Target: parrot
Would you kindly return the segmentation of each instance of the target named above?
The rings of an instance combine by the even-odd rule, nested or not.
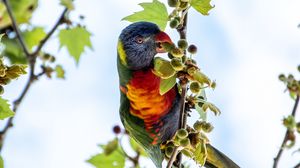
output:
[[[120,106],[119,110],[121,121],[129,135],[139,144],[143,147],[157,168],[161,168],[165,155],[161,152],[160,145],[165,142],[172,139],[179,127],[180,109],[179,101],[181,97],[176,85],[163,95],[160,95],[159,89],[161,78],[154,73],[154,57],[159,53],[166,53],[165,49],[162,47],[162,43],[166,43],[173,44],[172,39],[154,23],[142,21],[133,23],[123,29],[119,37],[117,47],[117,66],[119,78],[120,100]],[[215,157],[208,156],[206,167],[227,167],[236,168],[238,166],[226,156],[215,148],[208,144],[207,147],[208,154]]]

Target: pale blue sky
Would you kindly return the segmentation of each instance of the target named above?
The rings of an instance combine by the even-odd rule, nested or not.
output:
[[[300,62],[300,29],[296,28],[300,20],[300,2],[296,0],[285,2],[278,0],[263,0],[241,1],[228,0],[220,1],[214,0],[215,7],[208,18],[194,12],[190,12],[188,31],[189,41],[197,45],[199,51],[196,59],[204,72],[217,81],[217,90],[208,92],[208,99],[218,105],[222,112],[220,117],[209,117],[215,127],[214,131],[209,135],[211,142],[243,167],[270,167],[281,142],[285,131],[281,124],[281,118],[291,112],[293,103],[284,91],[284,86],[277,79],[278,74],[282,72],[296,72],[296,67]],[[98,152],[97,144],[106,142],[113,137],[111,126],[120,123],[118,111],[119,101],[118,79],[116,68],[116,48],[117,38],[120,32],[129,22],[119,21],[125,16],[141,9],[137,4],[144,1],[132,0],[128,1],[120,0],[99,1],[95,0],[75,0],[76,11],[72,16],[82,14],[86,16],[85,22],[88,28],[93,34],[92,38],[94,51],[87,51],[82,57],[78,66],[66,53],[64,49],[58,52],[58,43],[54,40],[50,41],[46,46],[52,53],[57,55],[58,62],[63,63],[67,72],[65,81],[42,79],[33,86],[19,110],[15,120],[15,127],[9,132],[3,153],[7,168],[92,168],[84,161]],[[59,1],[49,1],[41,0],[40,6],[33,20],[35,24],[51,27],[60,13]],[[6,88],[5,96],[13,100],[23,88],[26,77],[23,77]],[[290,167],[296,164],[300,154],[293,154],[287,152],[281,163],[281,167]],[[166,31],[175,42],[178,38],[177,33],[173,30]],[[194,114],[190,121],[198,119]],[[146,167],[154,167],[149,162]]]

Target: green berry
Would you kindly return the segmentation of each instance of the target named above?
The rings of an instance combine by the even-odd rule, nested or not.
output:
[[[183,2],[181,1],[179,6],[181,10],[183,10],[187,8],[188,6],[188,2]]]
[[[178,129],[180,130],[177,130],[176,136],[180,139],[182,139],[187,138],[188,134],[187,130],[183,129]]]
[[[169,148],[168,146],[165,150],[165,154],[169,159],[171,157],[172,153],[173,153],[174,147],[169,146]]]
[[[176,7],[178,5],[179,1],[177,0],[168,0],[168,5],[171,7]]]
[[[202,126],[204,122],[198,121],[196,121],[193,126],[195,130],[200,131],[201,131],[202,127]]]
[[[175,57],[170,53],[168,53],[168,58],[171,59]]]
[[[278,78],[279,78],[280,81],[285,81],[286,79],[285,75],[284,74],[280,74]]]
[[[4,90],[3,86],[0,85],[0,94],[1,96],[4,92]]]
[[[197,71],[198,70],[194,67],[191,67],[187,69],[188,74],[191,76],[193,76]]]
[[[175,20],[178,20],[179,23],[181,21],[181,18],[178,16],[174,17]]]
[[[216,82],[214,81],[212,82],[210,87],[213,89],[217,88],[216,87]]]
[[[187,138],[183,138],[185,139],[180,139],[179,144],[180,142],[180,146],[185,147],[190,145],[190,140]]]
[[[294,78],[295,77],[291,74],[288,75],[288,80],[292,81]]]
[[[45,60],[49,60],[51,56],[50,54],[46,53],[43,55],[43,59]]]
[[[191,92],[196,94],[200,92],[201,88],[201,86],[199,82],[194,81],[194,83],[193,81],[190,85],[190,88]]]
[[[179,71],[183,70],[184,66],[184,64],[182,63],[180,58],[173,58],[171,61],[171,66],[172,66],[174,70]]]
[[[56,58],[53,56],[52,55],[49,59],[49,61],[53,63],[54,61],[55,63]]]
[[[187,49],[188,45],[188,42],[184,39],[180,39],[177,44],[178,44],[178,47],[183,50]]]
[[[177,28],[180,22],[178,20],[174,19],[170,21],[170,27],[173,28]]]
[[[196,46],[192,44],[192,46],[191,44],[188,48],[188,52],[192,54],[196,54],[197,52],[197,47]]]
[[[207,133],[211,132],[212,131],[214,127],[209,123],[204,123],[202,127],[202,130]]]
[[[181,58],[184,54],[182,50],[178,48],[173,48],[171,51],[171,53],[174,57]]]

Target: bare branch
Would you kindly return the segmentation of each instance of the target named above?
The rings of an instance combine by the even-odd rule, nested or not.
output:
[[[283,152],[284,148],[285,147],[287,142],[288,142],[288,135],[290,130],[288,129],[287,129],[282,143],[277,155],[274,159],[274,161],[273,168],[277,168],[278,164],[279,161]],[[294,118],[295,117],[297,109],[299,102],[299,95],[297,95],[293,109],[291,114]],[[300,166],[299,164],[298,168]]]
[[[37,56],[40,51],[45,44],[56,30],[58,27],[58,26],[62,24],[65,18],[65,16],[68,11],[68,10],[69,9],[65,8],[58,20],[53,27],[49,32],[44,39],[40,41],[40,43],[35,51],[36,52],[34,52],[30,55],[35,56]]]

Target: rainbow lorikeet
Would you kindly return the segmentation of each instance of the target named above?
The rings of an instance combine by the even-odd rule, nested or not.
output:
[[[121,94],[120,105],[120,114],[121,120],[125,128],[129,133],[131,137],[135,139],[145,150],[149,155],[156,167],[161,168],[164,156],[160,148],[160,144],[172,138],[178,129],[179,125],[179,121],[180,109],[179,105],[180,95],[177,90],[176,86],[163,95],[160,95],[159,91],[159,87],[161,79],[153,73],[153,62],[154,56],[158,53],[165,52],[160,43],[168,43],[173,44],[169,36],[164,32],[160,30],[156,24],[145,22],[137,22],[130,25],[123,30],[119,37],[117,50],[118,54],[117,61]],[[208,146],[208,153],[217,152],[221,158],[222,156],[228,158],[219,152],[209,145]]]

